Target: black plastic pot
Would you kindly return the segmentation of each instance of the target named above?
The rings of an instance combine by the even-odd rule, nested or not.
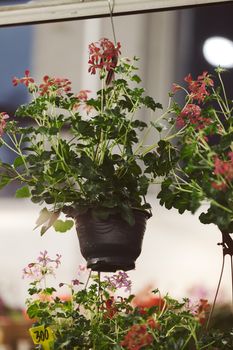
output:
[[[90,210],[84,214],[75,216],[77,233],[80,245],[80,249],[83,256],[87,262],[87,267],[92,269],[93,271],[114,272],[118,270],[122,270],[127,271],[135,268],[135,262],[141,252],[144,233],[145,232],[147,219],[151,216],[147,211],[134,209],[135,224],[131,226],[118,214],[110,215],[106,221],[92,216],[91,211]]]

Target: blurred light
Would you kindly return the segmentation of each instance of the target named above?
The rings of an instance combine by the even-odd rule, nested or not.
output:
[[[214,37],[209,38],[204,42],[203,47],[203,54],[207,62],[213,66],[220,66],[224,68],[232,68],[233,66],[233,41],[230,40],[224,37],[216,36]]]

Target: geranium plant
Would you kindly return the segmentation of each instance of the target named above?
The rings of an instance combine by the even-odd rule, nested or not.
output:
[[[160,175],[164,175],[169,160],[164,159],[160,162],[152,151],[157,147],[156,136],[158,127],[154,122],[154,115],[149,126],[137,116],[139,111],[143,115],[147,109],[153,112],[162,106],[146,94],[140,85],[141,79],[137,74],[136,57],[132,60],[120,57],[120,42],[116,46],[105,38],[89,46],[89,73],[94,74],[99,73],[100,90],[92,93],[88,90],[83,90],[78,93],[73,93],[70,80],[45,76],[42,83],[37,84],[28,70],[23,78],[13,78],[13,85],[24,85],[33,98],[28,103],[19,107],[15,114],[17,121],[4,112],[0,114],[0,146],[9,148],[17,155],[12,165],[0,162],[0,189],[13,181],[18,181],[17,197],[30,197],[33,203],[46,204],[36,225],[42,225],[42,235],[53,223],[56,230],[64,231],[72,225],[72,221],[64,222],[57,219],[62,211],[72,216],[72,211],[84,212],[89,208],[100,217],[105,217],[114,212],[118,212],[129,223],[133,224],[132,208],[145,209],[151,208],[145,199],[149,186],[157,176],[156,167]],[[146,137],[151,130],[155,131],[154,144],[146,145]]]
[[[149,350],[155,349],[168,350],[175,349],[179,350],[184,349],[196,350],[207,349],[232,349],[232,338],[229,333],[225,335],[217,330],[213,333],[206,332],[204,327],[209,308],[208,302],[204,300],[193,304],[187,298],[180,302],[168,296],[161,297],[157,290],[153,291],[149,301],[141,300],[130,293],[132,286],[128,276],[125,272],[103,276],[93,274],[88,277],[84,285],[83,281],[85,268],[79,268],[78,277],[69,283],[60,283],[58,289],[50,286],[47,279],[55,274],[55,270],[60,264],[60,258],[59,254],[54,258],[50,258],[47,252],[41,252],[37,261],[30,263],[24,270],[24,276],[32,278],[29,289],[29,297],[26,302],[28,315],[35,322],[29,333],[34,335],[37,350],[44,344],[44,337],[40,338],[38,329],[47,330],[48,340],[46,349],[108,350],[112,349],[119,350],[138,350],[142,349]],[[123,288],[124,294],[119,292]],[[87,270],[85,274],[91,274]]]
[[[194,213],[206,201],[209,205],[207,212],[203,211],[199,218],[203,224],[215,223],[221,231],[227,233],[233,232],[233,193],[232,189],[233,171],[233,135],[232,100],[227,97],[222,77],[223,69],[217,67],[215,77],[205,72],[194,80],[190,74],[185,79],[186,87],[174,84],[170,107],[166,120],[177,134],[172,143],[164,139],[164,147],[173,159],[173,167],[165,178],[159,195],[160,203],[165,205],[169,209],[175,206],[182,214],[186,209]],[[178,93],[182,95],[182,90],[185,96],[182,104],[175,99]],[[171,147],[174,153],[169,153]]]

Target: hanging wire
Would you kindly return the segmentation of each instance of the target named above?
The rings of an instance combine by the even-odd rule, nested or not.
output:
[[[225,263],[225,256],[223,253],[223,259],[221,271],[219,280],[215,296],[211,309],[208,319],[206,326],[207,331],[208,330],[210,322],[212,318],[213,312],[215,308],[216,302],[220,287],[222,279]]]
[[[113,13],[115,4],[115,0],[108,0],[108,3],[110,15],[112,30],[113,36],[115,47],[117,46],[117,42],[116,37],[114,24],[113,17]]]
[[[91,277],[92,271],[92,270],[91,268],[86,282],[84,288],[86,290],[88,286],[89,281]]]

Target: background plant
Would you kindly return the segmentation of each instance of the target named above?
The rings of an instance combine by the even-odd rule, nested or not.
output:
[[[60,264],[60,254],[51,259],[46,251],[41,253],[37,261],[29,264],[24,270],[24,276],[32,278],[29,288],[29,297],[26,302],[28,316],[34,320],[34,326],[43,325],[52,329],[55,336],[54,349],[111,350],[109,349],[148,350],[157,349],[166,350],[175,349],[179,350],[184,349],[196,350],[203,349],[232,349],[232,338],[229,331],[225,336],[222,332],[206,333],[203,328],[208,312],[209,306],[206,300],[202,300],[193,306],[187,298],[180,302],[166,295],[162,298],[156,289],[151,295],[154,302],[146,306],[131,294],[131,282],[125,272],[119,272],[113,275],[103,276],[91,274],[85,284],[81,281],[85,268],[81,267],[78,272],[78,279],[74,279],[71,283],[60,283],[58,290],[48,284],[48,277],[54,274],[55,270]],[[125,293],[119,293],[123,287]],[[66,294],[59,289],[66,290]]]
[[[175,206],[182,214],[186,209],[193,213],[205,202],[209,203],[209,208],[207,212],[202,212],[199,218],[201,222],[206,224],[213,223],[217,225],[222,232],[232,232],[233,226],[233,193],[232,189],[233,171],[233,133],[232,100],[228,99],[222,78],[222,68],[216,68],[217,77],[213,77],[206,72],[199,76],[194,80],[190,74],[185,79],[187,86],[186,88],[176,84],[174,86],[169,113],[166,119],[169,124],[171,129],[176,130],[177,134],[172,143],[168,141],[164,141],[164,148],[172,147],[173,153],[170,153],[174,165],[163,183],[161,192],[159,193],[160,203],[169,209]],[[177,91],[183,91],[185,95],[184,103],[178,103],[173,97]]]

